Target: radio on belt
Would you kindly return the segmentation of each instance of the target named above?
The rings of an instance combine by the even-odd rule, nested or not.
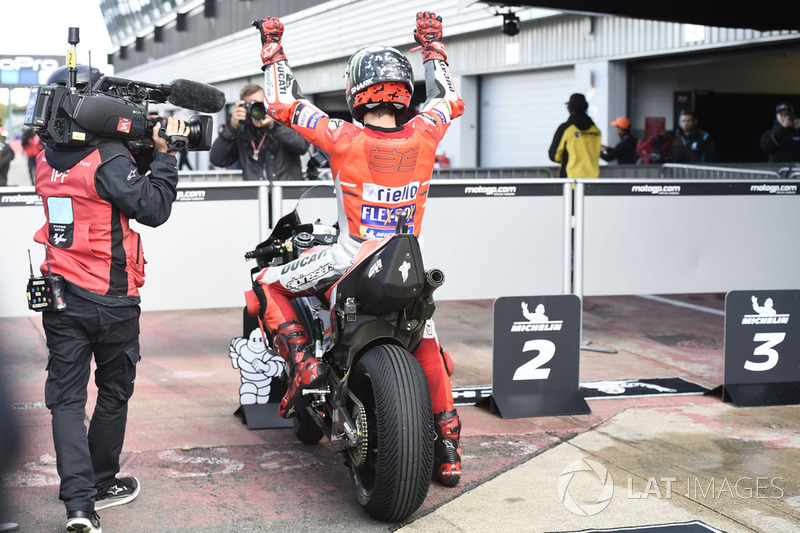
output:
[[[48,270],[48,274],[44,276],[34,277],[32,263],[29,252],[30,277],[27,287],[28,308],[35,311],[62,311],[66,309],[67,305],[64,297],[65,283],[63,276],[50,273],[49,257],[47,260]]]

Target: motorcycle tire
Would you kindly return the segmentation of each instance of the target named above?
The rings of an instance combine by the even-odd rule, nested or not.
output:
[[[293,419],[293,427],[296,438],[305,444],[313,445],[317,443],[324,435],[322,430],[314,421],[311,414],[307,410],[303,409]]]
[[[430,392],[425,375],[416,359],[404,348],[392,345],[379,345],[370,349],[356,364],[348,383],[350,389],[362,403],[366,412],[368,444],[366,456],[361,467],[350,462],[351,479],[357,500],[370,515],[380,520],[392,522],[402,521],[418,509],[426,497],[431,481],[435,435]]]

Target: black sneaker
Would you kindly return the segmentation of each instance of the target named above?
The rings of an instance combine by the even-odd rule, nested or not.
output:
[[[66,531],[69,533],[102,533],[99,517],[95,511],[68,511],[67,516]]]
[[[127,477],[116,479],[112,485],[102,492],[98,492],[95,498],[95,510],[99,510],[114,506],[126,504],[130,502],[137,497],[140,491],[140,484],[137,478],[133,477]]]

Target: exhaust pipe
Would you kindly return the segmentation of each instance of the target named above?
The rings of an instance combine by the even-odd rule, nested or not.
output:
[[[435,290],[443,284],[445,280],[445,276],[442,270],[436,268],[425,271],[425,284],[422,291],[421,297],[426,299],[430,297]]]

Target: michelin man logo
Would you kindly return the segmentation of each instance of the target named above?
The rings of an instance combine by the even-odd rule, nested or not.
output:
[[[526,302],[521,302],[522,315],[526,318],[526,321],[520,321],[514,322],[511,328],[511,332],[557,331],[560,331],[563,325],[563,320],[550,320],[545,313],[545,307],[541,302],[536,306],[534,312],[531,312]]]
[[[264,404],[268,403],[271,389],[271,383],[273,378],[281,376],[284,368],[284,361],[278,354],[267,348],[259,328],[254,328],[248,338],[238,337],[232,339],[230,344],[229,353],[233,367],[240,370],[241,375],[240,398],[241,405]]]
[[[790,318],[790,314],[779,314],[774,307],[774,303],[772,298],[766,298],[763,305],[759,305],[758,300],[756,296],[751,296],[752,307],[756,314],[744,314],[741,324],[746,325],[777,324],[788,324]]]

